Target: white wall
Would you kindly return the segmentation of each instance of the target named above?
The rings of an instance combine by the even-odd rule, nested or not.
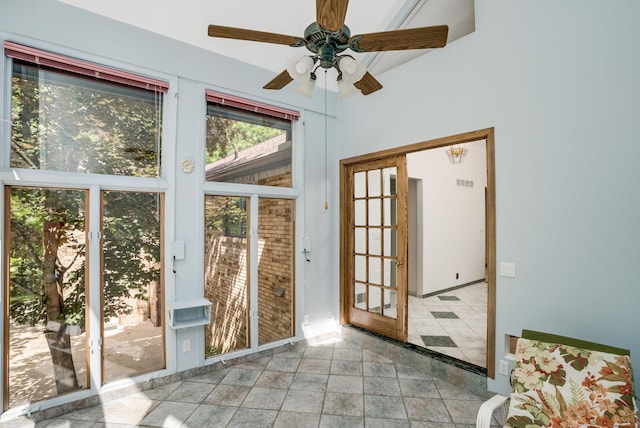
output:
[[[485,204],[484,197],[487,178],[485,140],[464,144],[468,152],[463,164],[451,164],[446,154],[446,148],[439,148],[412,153],[407,156],[407,169],[409,177],[422,180],[422,234],[418,238],[422,246],[422,260],[410,261],[410,265],[421,264],[423,272],[422,282],[417,287],[418,294],[423,295],[485,278]],[[473,181],[473,187],[464,187],[456,185],[458,179]]]
[[[545,1],[476,0],[476,32],[378,77],[385,89],[366,97],[352,97],[339,103],[338,159],[487,127],[495,127],[497,260],[516,263],[516,278],[497,277],[496,359],[504,355],[504,334],[519,335],[523,328],[549,331],[631,349],[635,372],[640,374],[640,262],[640,199],[636,186],[640,179],[637,163],[640,158],[640,25],[640,2],[635,0]],[[488,386],[493,391],[508,392],[508,377],[499,375]],[[640,388],[640,376],[636,375],[636,389]]]

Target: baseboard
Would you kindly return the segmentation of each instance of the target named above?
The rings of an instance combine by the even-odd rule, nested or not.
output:
[[[484,278],[458,285],[443,289],[432,292],[422,295],[408,293],[412,296],[420,298],[425,298],[430,297],[451,291],[463,288],[482,282],[486,282],[486,278]]]

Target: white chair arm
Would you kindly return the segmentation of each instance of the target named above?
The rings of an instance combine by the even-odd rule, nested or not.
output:
[[[482,403],[477,415],[476,428],[489,428],[491,424],[491,419],[493,414],[496,409],[500,408],[502,413],[502,423],[506,422],[506,417],[508,408],[509,398],[498,394]]]

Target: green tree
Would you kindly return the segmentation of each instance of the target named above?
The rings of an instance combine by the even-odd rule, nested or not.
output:
[[[252,123],[234,120],[218,116],[214,114],[208,114],[206,124],[207,128],[206,133],[206,162],[211,163],[248,148],[282,134],[285,131],[268,126],[257,125]]]

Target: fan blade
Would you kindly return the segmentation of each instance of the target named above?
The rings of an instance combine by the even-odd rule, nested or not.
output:
[[[287,71],[285,70],[279,74],[273,79],[264,86],[263,85],[263,89],[267,89],[278,90],[283,88],[293,80]]]
[[[448,25],[416,28],[365,34],[352,36],[349,41],[349,47],[356,52],[370,52],[394,50],[424,49],[429,48],[440,48],[446,45],[448,33]]]
[[[348,0],[316,0],[316,21],[323,29],[331,31],[337,31],[343,28],[348,5]]]
[[[230,27],[215,25],[208,25],[208,35],[212,37],[216,37],[243,40],[253,41],[294,46],[304,46],[304,40],[297,37],[273,33]]]
[[[360,89],[363,95],[368,95],[378,90],[382,89],[383,86],[368,72],[366,72],[363,78],[359,81],[354,84],[356,88]]]

